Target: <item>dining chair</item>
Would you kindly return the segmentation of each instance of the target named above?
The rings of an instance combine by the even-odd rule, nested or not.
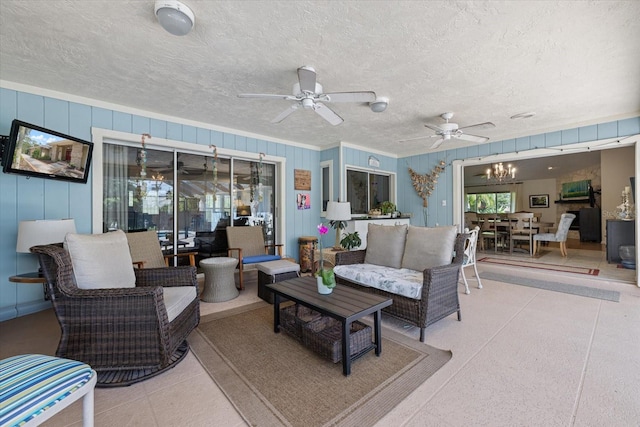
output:
[[[560,222],[556,233],[541,233],[534,235],[533,239],[534,243],[533,253],[536,254],[538,249],[538,242],[542,241],[553,242],[559,242],[562,256],[566,258],[567,254],[566,241],[571,224],[576,217],[576,215],[568,213],[563,213],[561,216]]]
[[[520,212],[518,213],[511,213],[507,215],[509,222],[509,235],[510,253],[513,253],[515,242],[526,242],[529,246],[529,252],[530,256],[533,256],[533,237],[535,233],[535,229],[533,223],[534,214],[527,212]]]
[[[480,228],[477,226],[471,230],[465,227],[464,233],[468,235],[465,242],[463,262],[460,269],[465,287],[465,293],[470,295],[470,292],[466,276],[465,277],[464,269],[471,266],[473,267],[478,285],[478,289],[482,289],[481,281],[477,270],[476,261],[476,251]]]
[[[508,233],[500,229],[501,217],[497,214],[477,214],[478,222],[480,229],[479,233],[480,243],[480,247],[483,252],[486,248],[484,243],[493,241],[494,251],[497,252],[498,245],[500,244],[504,247],[504,240]]]

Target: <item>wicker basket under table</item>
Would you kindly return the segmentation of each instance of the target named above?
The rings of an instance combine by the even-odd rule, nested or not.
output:
[[[294,304],[280,309],[280,326],[282,330],[302,343],[302,331],[304,326],[309,322],[322,318],[322,314],[309,308],[298,304]]]
[[[320,318],[307,323],[302,328],[302,340],[305,346],[322,356],[322,357],[330,359],[334,364],[342,360],[342,323],[328,316],[323,316]],[[364,323],[357,321],[353,321],[350,326],[350,357],[352,358],[362,354],[372,348],[372,328]]]

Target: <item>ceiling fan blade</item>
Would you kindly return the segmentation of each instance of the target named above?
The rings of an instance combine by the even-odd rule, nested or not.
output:
[[[301,92],[306,92],[315,93],[316,83],[316,72],[312,67],[304,66],[297,69],[300,88]]]
[[[281,122],[287,117],[299,108],[297,104],[293,104],[293,105],[285,110],[272,120],[271,123],[279,123]]]
[[[485,137],[473,135],[462,133],[461,133],[454,136],[455,138],[473,142],[482,143],[487,141],[490,139],[487,137]]]
[[[332,102],[349,102],[362,103],[373,102],[376,100],[376,96],[375,92],[371,91],[363,91],[359,92],[347,92],[325,93],[324,95],[329,98],[325,101]]]
[[[434,142],[434,144],[429,148],[431,149],[435,149],[439,147],[445,140],[445,138],[441,138]]]
[[[491,122],[483,122],[485,123],[480,123],[472,125],[462,127],[458,128],[459,130],[473,128],[478,128],[483,129],[494,128],[495,126],[495,124]]]
[[[331,124],[335,126],[341,124],[344,120],[332,110],[328,107],[321,103],[316,102],[314,107],[314,111]]]
[[[431,137],[431,135],[424,135],[422,136],[406,139],[396,141],[397,143],[401,143],[414,141]]]
[[[426,123],[424,126],[437,132],[442,132],[443,130],[443,129],[435,125],[430,124]]]
[[[240,98],[261,98],[280,99],[296,99],[296,98],[290,95],[268,94],[238,94],[237,96]]]

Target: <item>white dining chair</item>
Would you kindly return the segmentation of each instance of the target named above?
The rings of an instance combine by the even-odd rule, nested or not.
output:
[[[464,256],[462,265],[461,266],[461,273],[465,287],[465,294],[470,294],[468,283],[464,271],[466,267],[474,266],[473,267],[478,285],[478,289],[482,289],[482,284],[477,270],[476,261],[476,250],[480,228],[477,225],[474,229],[470,230],[466,228],[464,232],[469,235],[465,242]]]

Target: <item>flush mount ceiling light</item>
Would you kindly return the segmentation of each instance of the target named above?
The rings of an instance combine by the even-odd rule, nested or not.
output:
[[[389,103],[389,99],[386,97],[377,97],[374,101],[369,103],[370,109],[374,112],[381,112],[385,111]]]
[[[164,29],[173,35],[182,36],[188,34],[195,24],[195,16],[189,7],[179,1],[165,0],[157,0],[155,3],[155,14],[159,22]]]

